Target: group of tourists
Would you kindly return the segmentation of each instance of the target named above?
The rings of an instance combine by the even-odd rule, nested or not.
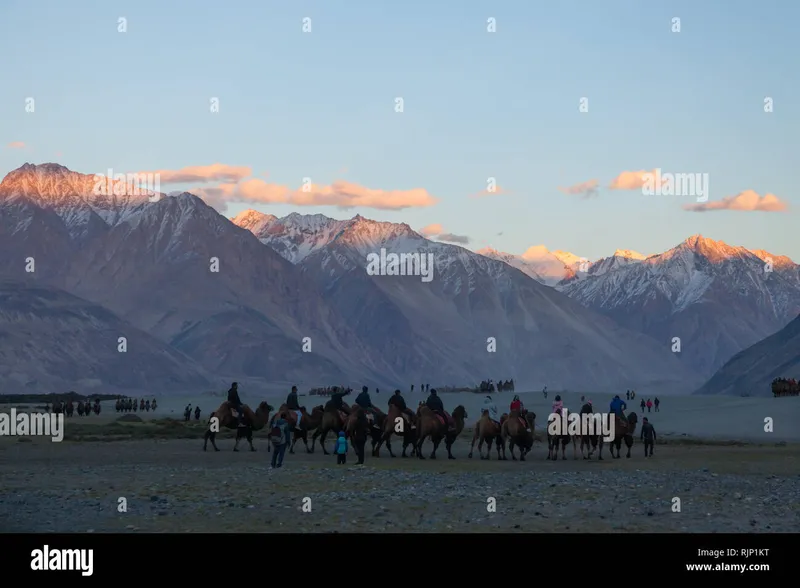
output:
[[[93,402],[88,399],[83,402],[79,400],[77,401],[69,400],[65,402],[58,401],[54,401],[52,407],[48,402],[45,406],[45,412],[56,414],[64,414],[68,417],[72,417],[76,412],[78,416],[88,416],[92,414],[99,415],[101,411],[101,407],[99,399],[95,399]]]
[[[192,409],[192,405],[188,404],[184,410],[184,421],[187,422],[191,421],[192,411],[194,414],[195,420],[199,420],[201,415],[201,410],[199,406],[195,407],[193,412]]]
[[[147,400],[143,399],[138,400],[131,398],[118,397],[115,403],[115,410],[119,413],[137,412],[138,411],[144,412],[155,411],[157,407],[157,403],[155,399],[152,400],[148,399]]]
[[[491,379],[481,381],[479,388],[479,392],[487,392],[494,393],[492,392],[514,391],[514,380],[512,379],[503,381],[502,379],[496,383]]]
[[[776,378],[772,383],[772,391],[774,397],[796,396],[800,395],[800,388],[796,379],[792,378]]]

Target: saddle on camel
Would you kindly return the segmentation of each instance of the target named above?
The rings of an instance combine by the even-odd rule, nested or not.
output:
[[[355,398],[355,405],[362,409],[367,420],[367,422],[370,428],[380,429],[382,425],[382,421],[385,416],[378,408],[373,405],[369,394],[367,386],[362,386],[362,392]]]
[[[438,395],[436,389],[432,389],[429,396],[424,405],[432,411],[441,424],[445,426],[447,431],[452,433],[456,428],[456,423],[452,416],[448,412],[444,410],[443,404],[441,399]]]

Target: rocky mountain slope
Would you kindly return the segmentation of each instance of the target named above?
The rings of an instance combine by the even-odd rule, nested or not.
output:
[[[800,379],[800,315],[781,330],[738,353],[726,363],[699,389],[694,393],[699,394],[713,394],[767,396],[771,396],[771,382],[779,377]]]
[[[0,282],[0,390],[15,393],[78,390],[88,393],[92,392],[134,394],[174,388],[183,389],[207,389],[214,381],[193,360],[150,335],[125,323],[106,309],[56,289],[27,283]]]
[[[560,283],[557,288],[587,307],[605,314],[630,329],[645,334],[667,346],[676,337],[680,339],[680,356],[692,369],[708,377],[739,351],[779,330],[800,312],[800,267],[783,257],[762,252],[758,253],[695,235],[669,251],[607,271],[594,273],[590,271],[580,279],[573,279]]]
[[[298,265],[306,275],[314,279],[356,332],[383,356],[393,358],[393,367],[417,382],[424,378],[453,383],[485,378],[514,377],[528,385],[596,389],[654,386],[673,391],[696,379],[665,347],[624,329],[508,265],[453,245],[430,242],[403,224],[375,222],[358,216],[344,222],[317,215],[306,217],[295,214],[280,219],[246,210],[233,221],[254,231],[261,241]],[[432,255],[435,279],[425,283],[419,276],[368,275],[367,256],[381,252]]]

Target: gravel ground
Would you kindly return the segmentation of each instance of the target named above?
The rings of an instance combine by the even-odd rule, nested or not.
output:
[[[293,532],[359,532],[533,532],[791,532],[800,528],[800,447],[758,447],[656,446],[656,457],[644,459],[641,445],[635,444],[632,459],[596,461],[573,460],[546,462],[546,450],[538,442],[527,462],[466,459],[470,441],[459,439],[454,449],[456,460],[425,460],[367,456],[366,466],[355,466],[352,453],[346,466],[337,466],[333,456],[307,455],[303,449],[287,457],[283,469],[270,470],[265,440],[256,439],[257,452],[231,452],[232,440],[217,440],[222,451],[203,453],[200,440],[143,440],[53,443],[40,439],[1,438],[0,449],[0,531],[23,532]],[[672,512],[672,497],[681,499],[681,512]],[[120,497],[127,500],[127,512],[117,511]],[[310,498],[311,512],[303,512],[303,499]],[[496,512],[488,512],[489,498],[496,499]]]

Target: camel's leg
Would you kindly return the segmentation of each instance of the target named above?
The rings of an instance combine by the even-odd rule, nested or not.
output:
[[[627,435],[625,439],[625,442],[627,447],[627,451],[626,458],[630,458],[631,456],[631,451],[633,444],[633,438],[631,435]]]
[[[421,435],[417,443],[415,448],[417,453],[417,457],[420,459],[424,460],[425,459],[422,452],[422,448],[427,435]]]
[[[433,449],[429,459],[436,459],[436,451],[441,442],[441,438],[436,439],[434,440],[432,436]]]
[[[577,439],[574,437],[572,437],[573,455],[573,459],[576,460],[578,459],[577,454]]]
[[[253,444],[253,436],[252,429],[248,428],[247,431],[247,440],[250,447],[251,452],[255,452],[257,450],[256,449]]]
[[[498,460],[507,460],[506,453],[506,449],[505,444],[500,437],[496,438],[496,442],[498,454]],[[502,450],[502,458],[500,455]]]
[[[238,452],[238,446],[241,438],[240,437],[238,429],[237,428],[237,433],[235,439],[235,443],[233,451],[236,452]]]
[[[472,458],[474,449],[475,443],[479,436],[477,428],[473,436],[470,448],[470,451],[468,455],[468,458]],[[480,445],[479,447],[479,453],[480,451]]]
[[[392,458],[396,457],[392,449],[391,445],[392,431],[391,431],[381,439],[381,444],[377,447],[379,452],[381,445],[385,444],[387,450]],[[405,457],[405,446],[403,446],[403,457]]]
[[[493,442],[493,438],[489,437],[486,441],[487,445],[487,453],[485,457],[484,458],[482,454],[482,459],[489,460],[490,460],[491,449],[492,447]]]
[[[320,437],[320,443],[323,450],[324,455],[329,455],[329,453],[326,448],[325,445],[325,440],[329,431],[329,429],[323,429],[321,434]]]
[[[449,438],[445,440],[446,444],[446,448],[448,455],[448,459],[452,459],[452,460],[456,459],[452,454],[452,446],[454,445],[455,439],[450,440]]]
[[[220,451],[218,447],[217,447],[215,443],[215,439],[216,433],[209,430],[206,434],[204,438],[204,452],[206,449],[206,442],[210,441],[214,450],[216,451]]]

